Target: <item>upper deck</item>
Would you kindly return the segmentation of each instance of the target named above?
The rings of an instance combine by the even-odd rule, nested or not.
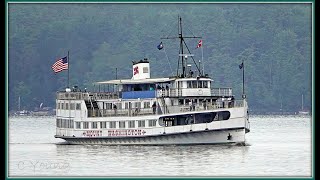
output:
[[[233,96],[232,92],[232,88],[212,88],[207,91],[203,91],[203,89],[177,88],[172,88],[168,89],[161,89],[145,91],[137,91],[121,92],[122,91],[109,92],[57,92],[56,100],[108,100],[115,99],[113,100],[120,99],[133,99],[154,98],[169,97],[174,98],[192,96],[213,97],[211,96],[220,97],[229,97]]]

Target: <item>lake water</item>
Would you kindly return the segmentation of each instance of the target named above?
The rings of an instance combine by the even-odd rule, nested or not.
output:
[[[113,146],[91,145],[65,145],[63,140],[54,138],[55,130],[55,117],[9,117],[8,171],[9,177],[22,176],[101,176],[107,177],[114,176],[158,176],[162,177],[169,176],[208,176],[212,177],[257,176],[279,176],[290,177],[294,176],[307,177],[312,175],[312,122],[311,117],[291,116],[250,116],[251,132],[246,135],[247,145],[243,146],[220,145],[164,146]]]

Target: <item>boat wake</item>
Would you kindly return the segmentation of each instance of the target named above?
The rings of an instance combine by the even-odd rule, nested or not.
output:
[[[250,146],[252,145],[246,142],[242,142],[240,143],[236,143],[235,146]]]

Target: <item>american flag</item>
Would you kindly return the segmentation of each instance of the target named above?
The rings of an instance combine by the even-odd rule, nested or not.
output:
[[[57,60],[52,66],[53,71],[56,73],[60,72],[64,70],[68,70],[68,62],[67,57],[63,57],[63,58]]]

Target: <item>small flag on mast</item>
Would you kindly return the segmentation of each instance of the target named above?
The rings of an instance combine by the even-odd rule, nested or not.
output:
[[[239,66],[240,69],[244,68],[243,67],[243,61]]]
[[[52,66],[53,71],[56,73],[60,72],[64,70],[68,70],[68,61],[67,56],[62,58],[61,58],[56,61]]]
[[[160,50],[163,49],[163,45],[161,41],[160,44],[156,47]]]
[[[200,40],[196,48],[198,48],[202,46],[202,40]]]

